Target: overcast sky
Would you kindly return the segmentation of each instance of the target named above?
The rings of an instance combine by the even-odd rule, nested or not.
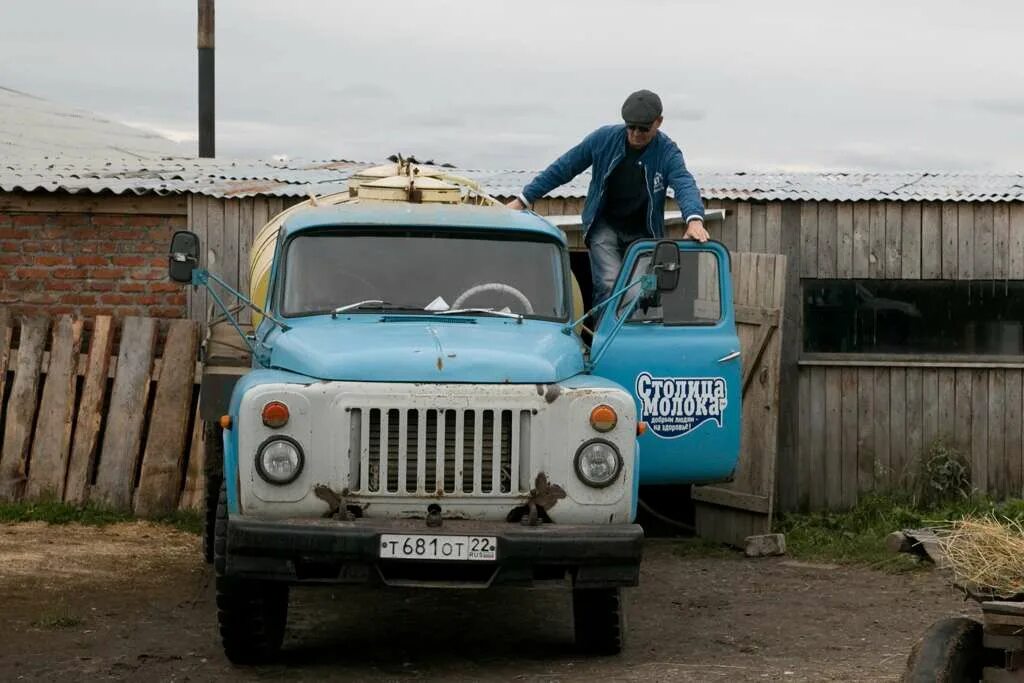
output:
[[[937,170],[995,172],[1024,172],[1024,2],[947,0],[818,2],[683,0],[433,0],[429,1],[217,0],[216,29],[217,156],[335,158],[377,161],[396,151],[482,169],[542,167],[596,126],[618,121],[621,102],[632,89],[650,88],[665,102],[665,131],[680,144],[692,170]],[[164,132],[196,151],[196,0],[0,0],[0,85]]]

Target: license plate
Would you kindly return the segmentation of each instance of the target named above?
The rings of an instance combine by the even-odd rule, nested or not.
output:
[[[382,534],[380,538],[380,559],[451,560],[469,560],[492,561],[496,560],[496,537],[477,536],[412,535],[400,534]]]

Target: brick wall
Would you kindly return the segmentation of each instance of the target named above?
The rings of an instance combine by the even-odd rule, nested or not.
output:
[[[108,314],[118,317],[141,315],[170,318],[187,316],[186,288],[168,281],[166,256],[173,231],[186,228],[186,216],[115,213],[14,211],[0,207],[0,305],[7,306],[17,315],[43,313],[51,315],[72,313],[85,317]]]

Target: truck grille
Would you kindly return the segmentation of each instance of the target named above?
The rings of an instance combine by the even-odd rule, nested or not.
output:
[[[461,495],[516,495],[529,490],[528,473],[528,453],[531,411],[516,409],[484,409],[446,408],[428,409],[386,408],[360,408],[351,410],[350,454],[353,492],[360,495],[446,494]]]

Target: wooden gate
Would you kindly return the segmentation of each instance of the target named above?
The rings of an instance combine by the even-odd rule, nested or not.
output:
[[[735,312],[742,356],[742,428],[740,460],[732,483],[693,487],[697,533],[707,539],[742,546],[748,535],[768,533],[772,524],[779,409],[779,389],[782,340],[780,322],[782,318],[786,270],[786,256],[771,254],[733,253],[731,264]]]
[[[0,306],[0,502],[27,501],[63,501],[74,504],[93,504],[154,518],[181,508],[197,509],[201,500],[203,465],[201,421],[195,418],[198,327],[192,320],[168,320],[162,356],[158,358],[158,320],[128,316],[118,330],[110,316],[98,316],[88,328],[83,321],[66,315],[52,322],[43,316],[15,320]]]

